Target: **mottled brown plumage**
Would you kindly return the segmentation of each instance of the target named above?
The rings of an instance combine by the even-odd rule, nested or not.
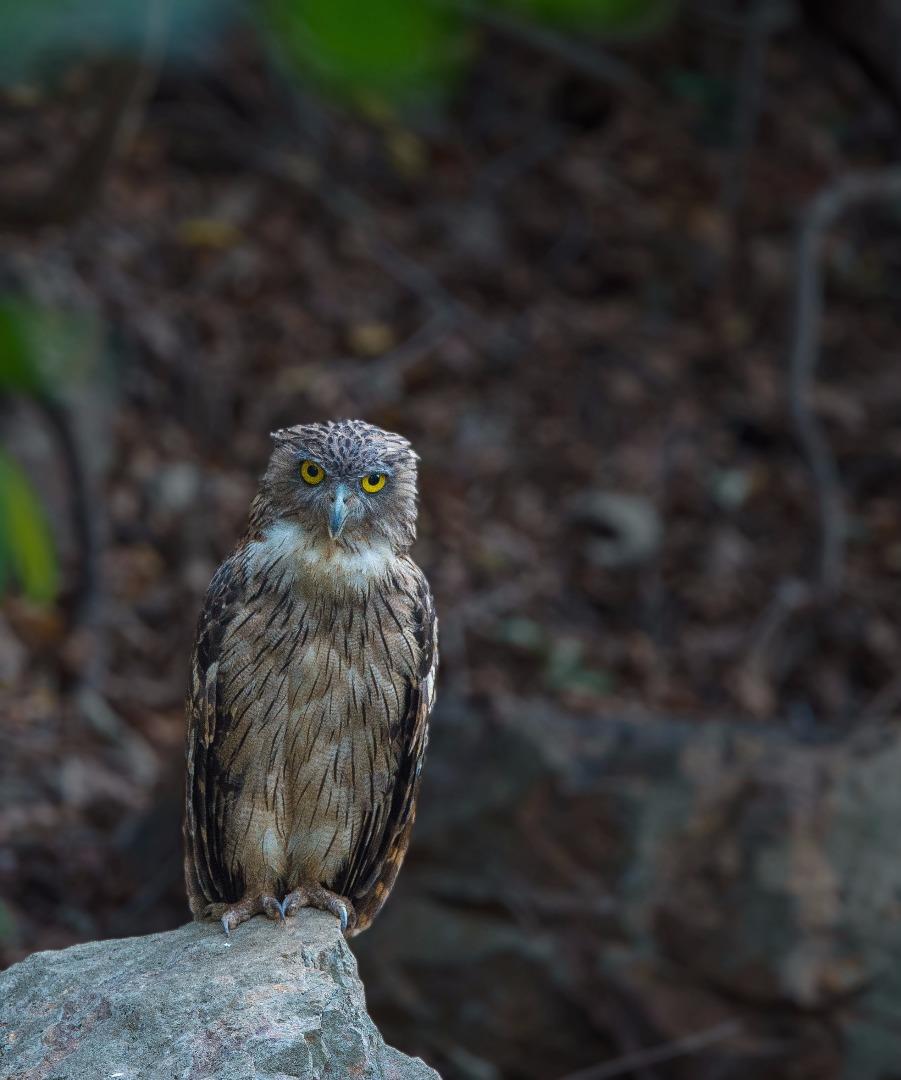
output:
[[[195,918],[221,918],[227,932],[254,913],[280,919],[307,905],[334,912],[350,934],[366,929],[386,899],[404,859],[414,815],[437,667],[436,620],[427,580],[407,553],[415,537],[416,458],[405,439],[358,421],[294,427],[275,433],[276,446],[251,511],[249,531],[212,580],[201,615],[195,643],[188,711],[185,865],[190,906]]]

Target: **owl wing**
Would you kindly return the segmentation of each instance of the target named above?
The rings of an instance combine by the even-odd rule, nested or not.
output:
[[[419,650],[420,664],[405,686],[405,704],[397,737],[400,751],[395,781],[387,813],[374,809],[367,814],[359,843],[352,855],[339,891],[354,902],[357,918],[352,934],[359,933],[370,924],[389,895],[406,853],[414,818],[421,771],[428,739],[428,721],[434,702],[438,661],[437,622],[433,599],[426,579],[417,568],[416,605],[414,611],[414,634]]]
[[[220,698],[219,667],[227,631],[245,605],[246,583],[241,559],[234,555],[222,564],[211,582],[199,620],[193,654],[188,702],[187,771],[184,828],[186,885],[192,914],[198,918],[204,916],[208,905],[240,896],[240,884],[231,880],[222,857],[224,840],[225,818],[229,796],[228,785],[222,770],[218,751],[232,723],[232,712]]]

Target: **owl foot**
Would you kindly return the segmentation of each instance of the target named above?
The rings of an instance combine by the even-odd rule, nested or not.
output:
[[[254,895],[248,895],[227,910],[221,917],[221,922],[226,936],[230,936],[231,931],[244,922],[258,914],[264,914],[269,918],[276,921],[284,922],[284,915],[280,904],[274,896],[263,893]]]
[[[283,915],[287,918],[297,913],[301,908],[310,907],[331,913],[339,920],[342,933],[346,933],[349,928],[353,928],[356,922],[356,912],[350,900],[318,885],[305,885],[297,888],[286,896],[279,907]]]

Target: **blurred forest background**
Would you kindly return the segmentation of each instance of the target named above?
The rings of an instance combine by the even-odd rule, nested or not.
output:
[[[238,537],[277,426],[354,415],[408,435],[423,458],[419,559],[438,594],[443,666],[419,821],[404,874],[377,926],[354,942],[373,1015],[391,1043],[423,1056],[450,1080],[745,1080],[897,1080],[901,1075],[901,372],[901,4],[888,0],[332,0],[34,1],[3,4],[0,21],[0,957],[176,926],[186,920],[180,845],[184,689],[195,616],[211,574]]]

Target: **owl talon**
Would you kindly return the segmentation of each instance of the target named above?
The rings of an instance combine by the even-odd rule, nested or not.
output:
[[[274,896],[266,896],[262,898],[263,909],[263,913],[270,919],[277,922],[284,923],[285,919],[281,904]]]
[[[294,915],[302,908],[306,906],[310,906],[310,898],[306,889],[298,888],[285,896],[280,905],[283,914],[286,918]]]
[[[356,922],[356,914],[350,901],[319,885],[305,887],[299,887],[287,895],[282,901],[281,909],[286,917],[292,916],[303,907],[310,907],[331,913],[339,920],[341,932],[345,933],[349,927]]]
[[[246,895],[222,915],[221,922],[226,936],[230,937],[232,930],[255,915],[262,914],[275,921],[285,922],[281,906],[276,898],[269,894]]]

